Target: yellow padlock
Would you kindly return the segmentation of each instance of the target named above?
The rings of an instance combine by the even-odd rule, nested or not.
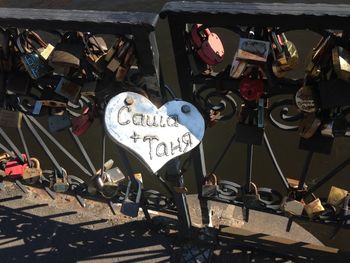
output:
[[[319,198],[314,197],[315,199],[311,202],[305,205],[304,208],[305,211],[309,217],[310,218],[311,218],[325,211],[325,209],[322,204]]]
[[[33,183],[37,182],[42,174],[42,170],[40,166],[40,161],[36,158],[30,158],[30,160],[32,163],[32,167],[29,167],[29,166],[24,169],[24,172],[22,178],[28,183]]]
[[[288,55],[284,54],[285,53],[277,54],[276,56],[276,60],[273,62],[272,67],[273,73],[274,73],[276,77],[281,78],[285,76],[288,72],[296,68],[299,62],[299,57],[298,52],[295,45],[291,41],[287,40],[284,44],[286,47]]]
[[[328,197],[327,202],[327,203],[334,206],[338,206],[341,205],[344,200],[348,194],[348,191],[334,186],[331,187]]]

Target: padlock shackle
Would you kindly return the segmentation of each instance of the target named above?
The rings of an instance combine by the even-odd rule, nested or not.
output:
[[[137,194],[136,199],[137,204],[140,201],[142,192],[142,184],[139,180],[135,180],[138,186]],[[125,192],[125,197],[124,201],[127,197],[130,201],[129,197],[130,191],[132,184],[132,180],[129,180],[127,187],[126,194]]]
[[[210,181],[212,184],[213,185],[218,185],[218,181],[217,176],[213,173],[208,174],[205,178],[204,176],[204,185],[208,184],[206,183]]]

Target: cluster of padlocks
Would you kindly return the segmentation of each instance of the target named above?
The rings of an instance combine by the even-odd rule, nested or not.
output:
[[[179,131],[179,124],[185,127],[184,133],[175,141],[160,141],[157,134],[143,137],[135,133],[126,135],[132,148],[140,139],[146,146],[142,148],[151,159],[146,162],[154,173],[171,159],[192,150],[200,141],[204,134],[192,134],[187,121],[197,114],[195,109],[183,102],[176,102],[181,109],[167,109],[168,115],[161,116],[158,110],[152,109],[148,112],[133,112],[141,103],[148,104],[143,98],[152,98],[138,69],[138,64],[133,37],[128,35],[107,38],[87,32],[68,31],[40,32],[10,28],[0,31],[1,50],[1,102],[0,119],[1,135],[10,146],[10,150],[1,145],[5,153],[0,157],[2,178],[13,180],[24,190],[22,183],[42,185],[52,198],[57,193],[74,190],[82,203],[81,193],[94,195],[98,194],[110,200],[122,193],[124,197],[122,212],[135,217],[141,204],[142,176],[134,176],[121,188],[121,184],[126,178],[118,167],[113,167],[113,161],[108,161],[96,172],[78,138],[90,128],[94,119],[103,117],[108,103],[113,97],[126,91],[137,93],[123,99],[116,116],[117,122],[111,126],[132,124],[134,128],[142,130],[166,128],[170,131]],[[273,125],[286,130],[298,130],[304,144],[313,152],[315,146],[324,144],[323,139],[332,140],[337,136],[346,136],[348,124],[346,117],[349,111],[348,87],[350,78],[348,44],[340,34],[328,31],[313,50],[303,81],[290,84],[285,76],[299,65],[297,47],[277,28],[235,28],[241,37],[231,65],[221,72],[214,74],[214,67],[223,61],[225,54],[223,44],[217,35],[201,24],[194,24],[184,38],[192,75],[221,81],[228,79],[237,84],[228,89],[220,86],[213,91],[205,86],[194,91],[195,102],[206,120],[207,127],[211,127],[219,121],[234,118],[238,105],[232,94],[239,97],[241,102],[238,113],[235,141],[249,145],[269,144],[264,131],[265,119],[269,117]],[[327,200],[321,200],[313,195],[304,183],[287,179],[288,196],[284,197],[273,189],[258,187],[250,180],[243,186],[220,179],[212,172],[203,179],[202,196],[241,205],[246,208],[252,208],[299,216],[304,215],[326,221],[347,221],[348,193],[344,190],[333,187]],[[84,173],[92,176],[88,182],[68,174],[57,162],[35,129],[40,130],[71,159],[76,161],[51,134],[57,132],[68,130],[88,161],[91,172],[80,166]],[[295,91],[293,103],[298,109],[298,115],[290,117],[283,110],[280,115],[284,121],[300,121],[298,127],[285,126],[272,118],[272,111],[275,107],[283,105],[284,101],[270,105],[269,98],[284,91],[276,90],[285,85]],[[40,161],[30,155],[21,130],[22,120],[56,166],[54,170],[42,170]],[[25,151],[23,155],[1,128],[17,128]],[[46,116],[48,131],[34,118]],[[176,185],[173,191],[186,194],[184,185]],[[149,196],[155,196],[164,203],[164,199],[154,192],[149,192]],[[233,111],[226,113],[228,101]],[[54,45],[43,39],[56,39]],[[218,104],[213,101],[217,97],[221,100]],[[162,159],[162,166],[154,158]],[[116,142],[127,145],[124,141],[118,141],[118,134]],[[133,201],[129,198],[130,194],[134,196]],[[105,135],[102,140],[105,145]]]
[[[252,128],[242,128],[247,124],[253,124],[260,128],[264,126],[265,110],[269,111],[268,98],[277,94],[275,86],[281,85],[279,93],[284,93],[283,88],[293,85],[292,89],[295,90],[294,104],[298,109],[300,113],[299,133],[302,138],[307,139],[317,135],[333,138],[337,136],[348,136],[346,116],[348,112],[345,108],[350,105],[348,90],[350,76],[349,65],[350,58],[348,43],[341,33],[324,31],[324,35],[316,46],[312,49],[308,63],[305,68],[305,75],[303,81],[299,83],[293,83],[286,81],[287,74],[298,67],[301,68],[297,48],[292,41],[288,40],[285,33],[281,32],[278,28],[263,28],[258,31],[248,27],[246,31],[238,27],[240,37],[239,45],[229,69],[216,75],[212,75],[215,66],[221,63],[224,59],[224,47],[218,35],[212,32],[200,24],[195,24],[189,33],[188,44],[190,66],[194,75],[200,75],[224,80],[230,78],[238,81],[238,87],[234,86],[229,90],[237,94],[243,100],[240,109],[237,134]],[[219,112],[220,108],[211,107],[208,118],[209,125],[225,117]],[[223,95],[229,91],[223,87],[217,88]],[[254,135],[263,135],[256,130]],[[247,117],[253,115],[254,117],[248,121]],[[255,114],[250,114],[251,110],[255,110]]]
[[[15,182],[22,191],[27,192],[26,185],[43,187],[53,200],[56,193],[74,193],[80,204],[84,207],[84,196],[97,195],[110,200],[123,200],[121,212],[135,218],[141,205],[141,195],[143,185],[141,173],[126,177],[120,169],[114,165],[114,160],[103,161],[104,165],[96,171],[79,138],[86,133],[95,119],[103,117],[106,105],[110,98],[124,91],[131,91],[139,93],[148,98],[148,91],[138,70],[138,63],[132,35],[113,36],[95,35],[89,32],[65,31],[36,31],[14,28],[0,30],[0,79],[1,91],[0,128],[1,136],[10,147],[0,144],[4,152],[0,157],[0,184],[4,179]],[[82,170],[84,174],[91,176],[87,181],[68,173],[58,162],[38,132],[39,130]],[[44,170],[39,160],[31,155],[22,131],[23,122],[54,164],[53,170]],[[59,141],[55,139],[55,133],[68,130],[88,164],[89,169],[79,163]],[[143,202],[155,206],[159,205],[159,200],[165,208],[168,199],[156,191],[145,191],[143,195],[149,198]],[[8,134],[12,133],[17,128],[25,153],[19,150]],[[105,135],[101,143],[105,146]],[[39,123],[39,117],[43,117]]]
[[[284,130],[298,130],[300,137],[300,148],[312,152],[330,153],[333,141],[336,136],[349,136],[347,115],[350,108],[349,92],[350,80],[350,48],[349,39],[339,31],[324,31],[319,42],[312,50],[305,69],[304,79],[298,80],[288,78],[288,73],[303,66],[299,64],[299,54],[295,45],[280,28],[235,27],[229,28],[240,36],[239,43],[231,64],[222,71],[217,73],[216,66],[224,63],[224,46],[219,36],[204,25],[195,23],[185,34],[187,56],[192,79],[196,85],[194,97],[206,120],[207,127],[211,127],[219,121],[231,119],[237,117],[238,121],[235,130],[235,141],[251,146],[265,143],[276,167],[280,170],[265,133],[265,120],[269,119],[274,126]],[[225,180],[220,180],[214,172],[210,172],[203,180],[202,197],[233,203],[248,208],[273,211],[280,214],[284,213],[289,216],[301,216],[324,222],[340,222],[347,225],[349,217],[349,196],[346,190],[332,186],[328,198],[318,198],[314,195],[315,187],[309,191],[304,178],[300,181],[288,178],[283,178],[287,191],[287,197],[270,188],[258,187],[253,183],[250,174],[244,186]],[[297,113],[293,116],[288,116],[288,110],[282,108],[280,115],[282,122],[278,121],[272,113],[277,107],[295,106]],[[282,94],[293,94],[293,99],[284,99],[270,103],[271,97]],[[290,126],[288,122],[294,122],[295,126]],[[332,175],[326,177],[328,182]],[[282,173],[278,171],[282,178]]]

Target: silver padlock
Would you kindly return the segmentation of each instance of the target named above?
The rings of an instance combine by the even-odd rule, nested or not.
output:
[[[304,209],[305,204],[302,202],[288,198],[289,197],[284,197],[281,208],[284,211],[297,216],[301,216]]]
[[[128,184],[127,189],[125,196],[125,198],[121,207],[121,213],[123,213],[125,215],[132,217],[137,217],[140,205],[141,196],[142,190],[142,183],[138,180],[136,180],[138,186],[136,199],[137,200],[133,201],[129,198],[131,186],[132,186],[132,181],[130,180]]]
[[[100,194],[101,192],[102,196],[108,199],[110,199],[114,197],[118,193],[119,189],[119,183],[125,179],[125,175],[122,172],[118,167],[115,167],[103,173],[103,176],[99,177],[98,182],[99,185],[103,185],[101,187]]]
[[[62,168],[62,177],[60,180],[57,175],[57,171],[55,171],[55,177],[56,181],[53,186],[53,190],[56,192],[60,193],[67,192],[69,188],[69,183],[67,179],[67,174],[66,170]]]

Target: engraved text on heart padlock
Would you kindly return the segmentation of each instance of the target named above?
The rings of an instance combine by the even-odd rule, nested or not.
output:
[[[112,98],[107,105],[105,113],[105,125],[107,133],[114,141],[128,150],[144,162],[151,171],[156,172],[165,164],[170,160],[185,153],[190,151],[198,145],[204,136],[204,119],[196,108],[191,104],[187,102],[179,100],[170,101],[159,108],[153,105],[151,101],[139,94],[132,92],[123,92]]]

